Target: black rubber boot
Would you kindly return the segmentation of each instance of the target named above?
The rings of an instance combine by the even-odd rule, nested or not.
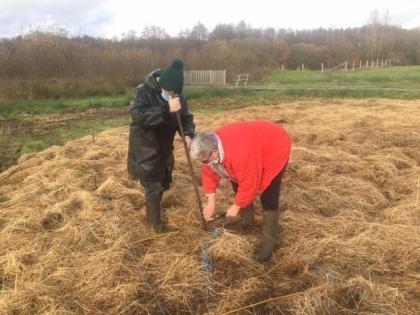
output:
[[[172,231],[172,229],[168,228],[162,220],[161,221],[160,214],[160,200],[158,199],[153,199],[151,200],[147,200],[146,203],[146,215],[147,223],[153,228],[155,232],[159,233],[163,233]]]
[[[259,248],[255,251],[254,255],[254,259],[261,262],[266,261],[270,259],[272,254],[278,243],[278,211],[263,211],[263,237]]]
[[[250,205],[240,210],[240,215],[241,219],[240,224],[242,229],[253,227],[255,226],[255,211],[254,206],[255,205],[251,204]]]
[[[240,209],[237,219],[233,219],[225,224],[224,227],[228,229],[244,229],[249,228],[255,226],[255,215],[254,206],[255,205],[251,204],[249,206]]]

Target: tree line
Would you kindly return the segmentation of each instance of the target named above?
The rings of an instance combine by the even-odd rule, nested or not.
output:
[[[64,30],[45,32],[34,31],[17,37],[0,39],[0,80],[79,80],[107,82],[114,86],[127,87],[140,83],[146,74],[153,69],[168,64],[174,57],[183,58],[187,70],[227,69],[228,79],[239,73],[250,73],[253,79],[261,78],[272,69],[283,65],[290,69],[294,69],[303,63],[306,69],[319,69],[322,62],[327,69],[345,61],[360,61],[392,58],[393,64],[404,65],[420,64],[420,28],[408,30],[373,18],[370,23],[361,27],[341,29],[324,29],[300,30],[265,28],[254,28],[243,21],[237,24],[219,24],[210,32],[201,22],[171,38],[163,28],[156,26],[146,27],[140,34],[133,31],[125,33],[119,38],[109,39],[71,35]]]

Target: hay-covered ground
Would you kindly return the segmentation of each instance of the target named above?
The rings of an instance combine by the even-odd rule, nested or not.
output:
[[[260,302],[259,305],[237,311],[243,314],[416,314],[420,308],[420,101],[364,100],[312,100],[209,114],[196,114],[197,130],[210,130],[229,121],[248,119],[269,119],[285,126],[292,137],[293,149],[281,196],[281,243],[272,260],[264,264],[255,263],[250,257],[261,236],[257,230],[240,233],[218,229],[216,238],[201,230],[196,213],[196,204],[181,143],[176,144],[176,164],[173,188],[165,194],[163,202],[169,224],[178,228],[178,233],[156,235],[145,227],[143,197],[137,182],[129,178],[126,172],[126,159],[128,128],[111,129],[95,136],[95,143],[90,136],[31,155],[22,156],[17,165],[0,174],[0,314],[222,314]],[[218,211],[227,210],[233,194],[225,182],[220,192]],[[261,225],[261,209],[258,203],[258,221]]]

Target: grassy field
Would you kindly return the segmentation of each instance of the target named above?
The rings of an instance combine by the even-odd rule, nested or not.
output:
[[[382,88],[413,88],[420,89],[420,66],[413,66],[409,67],[394,67],[378,69],[367,69],[345,72],[334,72],[329,74],[318,71],[288,71],[274,70],[265,81],[266,84],[280,84],[285,86],[302,87],[332,87],[336,86],[359,87]]]
[[[14,117],[12,116],[21,117],[31,115],[38,115],[48,113],[68,112],[81,111],[93,108],[112,108],[121,107],[128,104],[131,95],[117,95],[119,96],[95,97],[72,99],[53,99],[31,100],[25,100],[21,99],[13,100],[4,100],[0,101],[0,116],[5,117]]]
[[[305,100],[315,98],[354,98],[359,99],[370,98],[409,99],[420,99],[420,65],[410,67],[396,67],[381,69],[373,69],[351,72],[338,72],[328,75],[322,73],[318,71],[284,71],[274,70],[264,82],[251,82],[249,87],[186,87],[185,92],[192,111],[198,113],[210,113],[250,106],[261,106],[297,100]],[[14,163],[20,155],[42,150],[52,145],[61,145],[69,140],[104,130],[110,127],[129,125],[129,116],[127,110],[131,96],[131,92],[122,95],[69,99],[64,98],[39,100],[0,100],[0,153],[2,157],[0,161],[0,171],[5,169]]]

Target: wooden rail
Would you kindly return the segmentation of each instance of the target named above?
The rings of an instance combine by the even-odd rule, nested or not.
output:
[[[189,85],[226,85],[226,70],[205,70],[203,71],[184,71],[184,84]]]

